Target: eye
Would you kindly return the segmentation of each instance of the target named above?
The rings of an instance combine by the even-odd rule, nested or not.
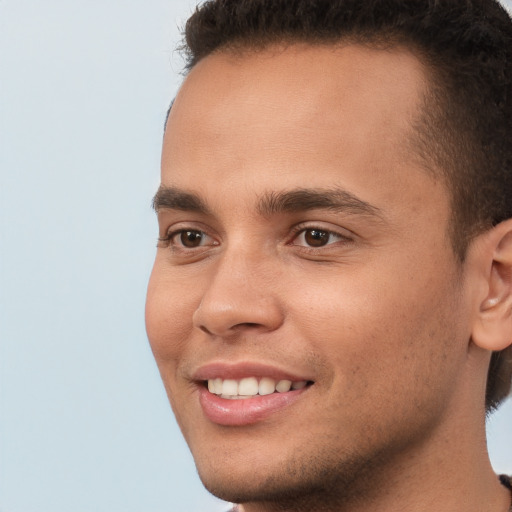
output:
[[[190,249],[200,248],[200,247],[217,245],[217,242],[210,236],[203,231],[192,229],[181,229],[170,232],[167,236],[159,239],[159,241],[168,246],[177,250],[181,249],[185,250]]]
[[[192,248],[199,247],[205,243],[206,236],[203,232],[194,230],[185,230],[175,234],[173,238],[175,242],[179,242],[183,247]]]
[[[306,247],[319,248],[341,241],[348,241],[348,238],[334,232],[328,230],[317,228],[309,228],[300,230],[293,242],[294,244]]]

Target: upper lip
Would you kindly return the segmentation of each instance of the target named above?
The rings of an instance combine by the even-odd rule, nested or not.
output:
[[[306,381],[312,381],[309,375],[299,374],[285,370],[276,366],[263,363],[246,361],[237,363],[218,361],[213,361],[199,367],[192,375],[192,379],[198,381],[204,381],[217,378],[230,379],[238,380],[248,377],[267,377],[275,379],[276,381],[283,380],[289,380],[293,382]]]

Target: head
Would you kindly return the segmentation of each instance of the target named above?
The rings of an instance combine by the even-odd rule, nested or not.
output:
[[[450,191],[452,204],[451,240],[457,257],[463,262],[469,242],[478,234],[512,217],[512,62],[512,26],[509,15],[497,1],[482,0],[412,1],[397,0],[390,2],[347,0],[340,2],[324,1],[319,4],[301,0],[276,2],[232,1],[205,2],[187,22],[184,49],[188,57],[187,66],[188,71],[208,55],[221,51],[234,53],[256,51],[276,43],[341,44],[354,43],[377,48],[406,47],[422,61],[429,75],[429,82],[422,113],[416,124],[416,152],[426,169],[443,176]],[[512,349],[494,354],[490,365],[486,401],[488,411],[494,410],[510,391],[512,380]]]
[[[344,489],[337,499],[350,499],[379,468],[403,467],[428,450],[442,451],[456,427],[478,431],[461,423],[465,417],[481,418],[509,393],[510,381],[512,220],[511,197],[512,27],[507,15],[494,1],[306,1],[227,0],[204,3],[187,23],[188,74],[169,115],[162,159],[162,186],[155,199],[161,239],[148,293],[147,320],[149,338],[178,421],[191,448],[203,481],[216,495],[235,501],[290,501],[307,492],[317,501],[334,489]],[[265,387],[266,379],[292,383],[292,390],[246,400],[228,400],[215,395],[252,395],[255,383]]]

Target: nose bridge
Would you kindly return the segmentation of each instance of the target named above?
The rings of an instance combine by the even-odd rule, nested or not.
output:
[[[275,263],[273,272],[269,260],[262,256],[259,251],[255,251],[246,246],[241,248],[238,244],[225,250],[214,264],[212,274],[193,319],[195,326],[211,334],[218,336],[228,336],[245,329],[256,329],[262,331],[267,331],[275,329],[281,324],[283,317],[275,287]]]

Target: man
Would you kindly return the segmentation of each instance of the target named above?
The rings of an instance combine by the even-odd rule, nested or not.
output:
[[[507,512],[511,506],[510,481],[493,473],[486,450],[485,418],[510,392],[512,364],[512,22],[494,0],[218,0],[204,3],[186,23],[188,73],[169,113],[163,147],[161,185],[154,199],[160,232],[156,261],[149,285],[146,316],[149,339],[176,418],[190,447],[204,485],[217,497],[237,503],[240,511]]]

